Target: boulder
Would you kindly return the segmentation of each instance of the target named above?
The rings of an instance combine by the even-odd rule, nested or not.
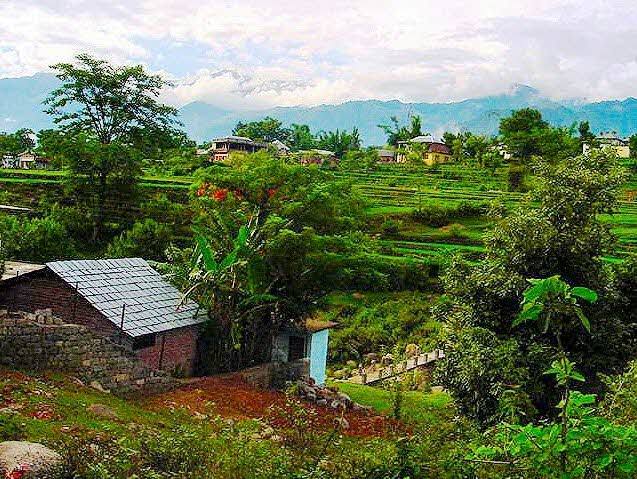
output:
[[[386,354],[382,357],[381,362],[381,364],[387,366],[392,364],[394,360],[393,355],[391,354]]]
[[[22,479],[61,479],[63,472],[63,461],[61,456],[56,452],[41,444],[28,442],[16,441],[7,441],[0,443],[0,475],[7,477],[19,477]]]

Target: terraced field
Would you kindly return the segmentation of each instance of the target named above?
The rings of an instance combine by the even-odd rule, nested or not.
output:
[[[493,173],[476,170],[466,170],[460,167],[443,165],[435,172],[424,172],[400,165],[382,166],[377,171],[353,172],[337,172],[336,177],[352,180],[361,195],[370,201],[368,210],[371,215],[386,218],[407,218],[411,212],[432,205],[444,205],[451,206],[466,203],[481,205],[496,199],[501,201],[509,210],[528,198],[523,193],[507,191],[505,169]],[[444,228],[423,228],[405,220],[396,238],[381,240],[387,252],[392,251],[397,255],[407,255],[422,259],[439,258],[453,252],[477,257],[482,250],[482,232],[490,225],[485,218],[473,217],[454,220],[457,225],[457,237],[446,236]],[[637,253],[637,175],[633,175],[626,185],[618,213],[604,216],[603,220],[610,224],[619,241],[619,249],[615,254],[620,257],[629,253]]]
[[[371,218],[369,232],[376,235],[385,255],[406,256],[429,262],[442,262],[453,253],[459,253],[471,259],[477,259],[482,251],[482,235],[490,223],[484,216],[453,218],[452,225],[428,226],[412,219],[412,212],[426,208],[449,207],[465,204],[483,207],[493,200],[498,200],[510,210],[527,198],[523,193],[507,191],[506,167],[493,172],[452,165],[442,165],[435,169],[426,169],[404,165],[382,165],[372,171],[334,171],[335,178],[351,180],[356,190],[369,201],[368,212]],[[613,256],[621,257],[629,253],[637,253],[637,175],[632,175],[626,185],[618,214],[604,216],[603,220],[608,222],[619,239],[619,249]],[[7,190],[20,186],[24,188],[30,185],[45,188],[61,183],[65,173],[56,171],[0,170],[0,185],[5,184]],[[193,183],[193,177],[171,177],[143,176],[142,187],[163,190],[180,190],[184,193]],[[390,234],[382,230],[382,222],[392,219],[397,225],[397,230]]]

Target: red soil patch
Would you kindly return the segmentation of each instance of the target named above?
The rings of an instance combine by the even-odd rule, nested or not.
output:
[[[250,385],[237,375],[224,375],[198,379],[176,390],[155,396],[144,402],[152,409],[169,407],[176,408],[184,408],[192,413],[204,414],[213,412],[227,418],[242,419],[262,419],[277,427],[285,428],[291,425],[290,416],[294,413],[284,393],[276,391],[259,389]],[[352,436],[369,437],[387,436],[402,428],[401,424],[386,417],[353,410],[341,411],[304,402],[300,402],[303,408],[316,412],[315,428],[325,431],[333,430],[338,419],[344,417],[350,426],[343,430],[344,434]]]

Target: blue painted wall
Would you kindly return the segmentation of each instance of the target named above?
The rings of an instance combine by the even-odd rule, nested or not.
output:
[[[311,335],[310,352],[310,376],[315,380],[317,384],[321,385],[325,384],[326,376],[326,364],[328,348],[329,329],[325,329]]]

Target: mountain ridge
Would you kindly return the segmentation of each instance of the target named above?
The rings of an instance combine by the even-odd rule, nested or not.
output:
[[[380,145],[386,140],[384,134],[377,125],[389,122],[390,116],[396,116],[401,122],[407,122],[410,114],[419,114],[422,118],[423,130],[439,135],[446,130],[455,131],[470,131],[483,134],[496,134],[500,119],[509,115],[512,110],[525,107],[539,108],[546,120],[555,125],[568,126],[583,120],[588,120],[594,132],[613,130],[624,137],[637,131],[637,98],[631,97],[621,100],[609,100],[594,102],[574,99],[568,100],[555,100],[543,97],[537,89],[523,84],[514,84],[508,92],[489,96],[445,103],[405,102],[398,100],[351,100],[338,104],[324,104],[313,106],[293,106],[248,110],[234,110],[220,107],[198,100],[183,105],[179,110],[184,129],[192,138],[200,142],[229,133],[238,121],[252,121],[268,116],[277,118],[287,125],[294,123],[307,123],[313,131],[358,128],[364,143]],[[29,77],[0,79],[0,131],[14,131],[20,128],[29,128],[36,130],[53,127],[52,119],[43,112],[44,106],[40,103],[59,83],[55,76],[45,73],[39,73]]]

